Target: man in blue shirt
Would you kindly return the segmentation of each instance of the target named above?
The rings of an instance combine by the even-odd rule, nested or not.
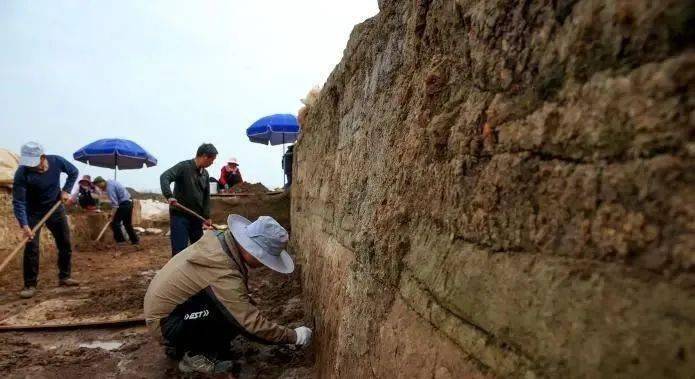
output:
[[[114,210],[111,225],[114,237],[117,243],[126,242],[120,226],[123,225],[131,243],[134,245],[139,245],[139,239],[132,226],[132,220],[133,204],[130,195],[124,186],[120,183],[114,180],[106,180],[99,176],[94,179],[93,184],[106,193]]]
[[[24,287],[20,294],[21,298],[29,298],[35,295],[39,267],[40,227],[35,234],[31,232],[33,228],[53,206],[58,200],[67,201],[70,197],[70,192],[78,176],[77,168],[60,156],[52,155],[45,155],[42,146],[34,142],[30,142],[22,146],[19,166],[15,173],[13,188],[13,206],[14,212],[25,237],[29,239],[24,251],[23,267]],[[60,206],[47,220],[45,224],[55,239],[58,251],[59,285],[64,286],[78,286],[78,282],[71,278],[71,246],[69,228],[64,207]],[[65,172],[68,176],[64,186],[60,187],[60,174]]]

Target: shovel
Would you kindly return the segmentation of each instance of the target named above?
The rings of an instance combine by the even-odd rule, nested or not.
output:
[[[105,232],[107,228],[111,223],[113,219],[113,215],[111,215],[106,223],[100,232],[97,238],[94,242],[98,242],[101,239]]]
[[[207,223],[207,220],[192,210],[182,205],[177,202],[172,205],[173,206],[180,209],[202,221],[203,223]],[[215,230],[221,230],[213,224],[211,224],[211,227]]]
[[[9,263],[21,249],[29,240],[29,238],[25,237],[10,254],[0,265],[0,272],[2,272]],[[37,230],[43,226],[48,219],[58,208],[62,203],[62,201],[58,201],[43,217],[33,228],[31,232],[35,234]]]

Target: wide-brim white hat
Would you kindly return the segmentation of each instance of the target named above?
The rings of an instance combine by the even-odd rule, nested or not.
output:
[[[263,264],[273,270],[282,273],[288,274],[294,271],[294,264],[292,259],[283,247],[286,243],[287,239],[287,232],[273,219],[266,216],[261,216],[254,223],[239,215],[232,214],[228,216],[228,226],[230,231],[238,243],[247,251]],[[284,234],[284,241],[277,240],[278,234]],[[267,231],[271,231],[270,235]]]
[[[233,157],[230,157],[227,161],[227,163],[231,163],[239,165],[237,158]]]

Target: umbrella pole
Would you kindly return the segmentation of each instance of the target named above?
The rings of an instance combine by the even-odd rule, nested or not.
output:
[[[285,134],[283,131],[283,145],[282,149],[283,151],[282,160],[282,165],[283,171],[282,169],[283,185],[283,190],[284,190],[286,186],[285,169]]]
[[[117,179],[118,163],[118,155],[116,152],[115,156],[115,160],[114,177],[114,181],[118,180]]]

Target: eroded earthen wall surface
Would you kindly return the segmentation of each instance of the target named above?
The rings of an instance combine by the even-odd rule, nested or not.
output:
[[[323,377],[558,377],[689,377],[695,370],[695,103],[694,2],[684,0],[418,1],[381,1],[379,15],[355,27],[343,58],[324,87],[317,105],[309,109],[295,153],[295,180],[292,201],[293,246],[302,261],[305,290],[315,322],[319,374]]]
[[[226,225],[229,214],[238,214],[250,220],[255,220],[260,216],[271,216],[286,229],[290,230],[290,195],[285,193],[271,195],[261,194],[253,194],[248,196],[228,197],[212,197],[210,201],[211,207],[211,218],[215,224],[219,224]]]

